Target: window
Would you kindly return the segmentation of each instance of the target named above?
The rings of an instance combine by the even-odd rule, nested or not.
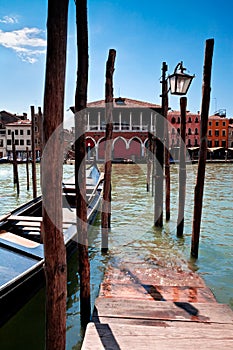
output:
[[[226,126],[226,122],[224,120],[222,124],[224,126]]]
[[[177,128],[177,133],[180,134],[180,128]]]
[[[23,146],[24,146],[24,140],[20,140],[20,145]]]
[[[222,140],[222,147],[226,147],[226,141],[224,140]]]
[[[8,129],[8,135],[11,135],[11,131],[12,130]]]
[[[119,98],[115,98],[115,103],[118,105],[125,105],[125,99],[120,97]]]
[[[20,133],[20,135],[24,135],[24,132],[21,128]]]
[[[195,146],[198,146],[198,141],[199,140],[195,139]]]
[[[209,126],[213,125],[212,124],[211,120],[210,122],[209,120]]]
[[[219,136],[219,130],[215,130],[215,136]]]
[[[18,130],[15,130],[15,135],[18,135]]]
[[[212,130],[208,130],[208,135],[211,136],[212,136]]]
[[[31,144],[31,140],[27,140],[27,146],[30,146]]]
[[[226,130],[222,130],[222,136],[226,136]]]
[[[191,129],[192,128],[188,128],[188,135],[191,135],[192,134]]]
[[[27,130],[27,135],[30,135],[31,133],[31,131],[29,130]]]
[[[3,141],[4,140],[0,139],[0,147],[3,147]]]
[[[11,144],[11,140],[9,138],[7,141],[7,145],[10,146]]]
[[[198,130],[199,129],[195,128],[195,135],[198,135]]]
[[[216,126],[219,126],[219,122],[216,121]]]
[[[219,141],[217,140],[215,140],[215,147],[219,147]]]
[[[177,123],[180,123],[180,117],[178,117]]]
[[[192,140],[188,139],[188,146],[191,147],[191,141]]]
[[[171,122],[173,124],[175,124],[176,120],[175,117],[172,117]]]
[[[199,123],[198,117],[195,118],[195,123]]]
[[[188,119],[188,123],[192,123],[192,120],[190,116]]]
[[[212,146],[212,141],[210,140],[208,140],[208,147],[211,148]]]
[[[16,138],[15,143],[16,146],[19,145],[19,140],[17,139]]]

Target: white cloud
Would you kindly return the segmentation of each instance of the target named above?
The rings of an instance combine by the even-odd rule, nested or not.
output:
[[[18,19],[14,16],[4,16],[1,20],[0,18],[0,23],[9,24],[11,24],[18,23]]]
[[[18,30],[7,32],[0,30],[0,45],[5,47],[11,49],[17,53],[18,57],[20,57],[23,61],[31,63],[35,63],[38,59],[41,54],[45,54],[46,40],[42,37],[43,31],[37,28],[29,28],[25,27],[25,28]]]

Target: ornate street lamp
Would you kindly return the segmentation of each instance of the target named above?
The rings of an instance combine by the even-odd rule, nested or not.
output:
[[[192,81],[192,79],[196,76],[194,75],[190,75],[183,72],[187,69],[183,67],[183,62],[181,61],[175,68],[174,72],[172,75],[168,76],[170,87],[169,91],[170,91],[171,94],[178,95],[185,95],[187,92]]]

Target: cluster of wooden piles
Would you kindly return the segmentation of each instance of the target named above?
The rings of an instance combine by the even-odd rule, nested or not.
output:
[[[233,312],[228,305],[218,303],[209,289],[199,275],[189,270],[169,268],[157,268],[138,263],[115,268],[109,267],[105,275],[95,306],[92,322],[88,324],[85,335],[82,350],[120,349],[148,349],[206,349],[228,349],[233,348]]]

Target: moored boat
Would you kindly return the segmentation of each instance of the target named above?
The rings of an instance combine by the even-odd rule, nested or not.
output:
[[[38,197],[21,206],[10,213],[0,218],[0,307],[1,311],[0,318],[0,325],[4,323],[32,297],[45,283],[44,268],[44,250],[41,235],[42,213],[42,198]],[[73,178],[63,184],[63,232],[68,258],[77,246],[76,212],[75,201],[75,187]],[[87,171],[87,221],[89,225],[94,221],[97,214],[102,195],[103,181],[103,177],[96,166],[91,166]]]

